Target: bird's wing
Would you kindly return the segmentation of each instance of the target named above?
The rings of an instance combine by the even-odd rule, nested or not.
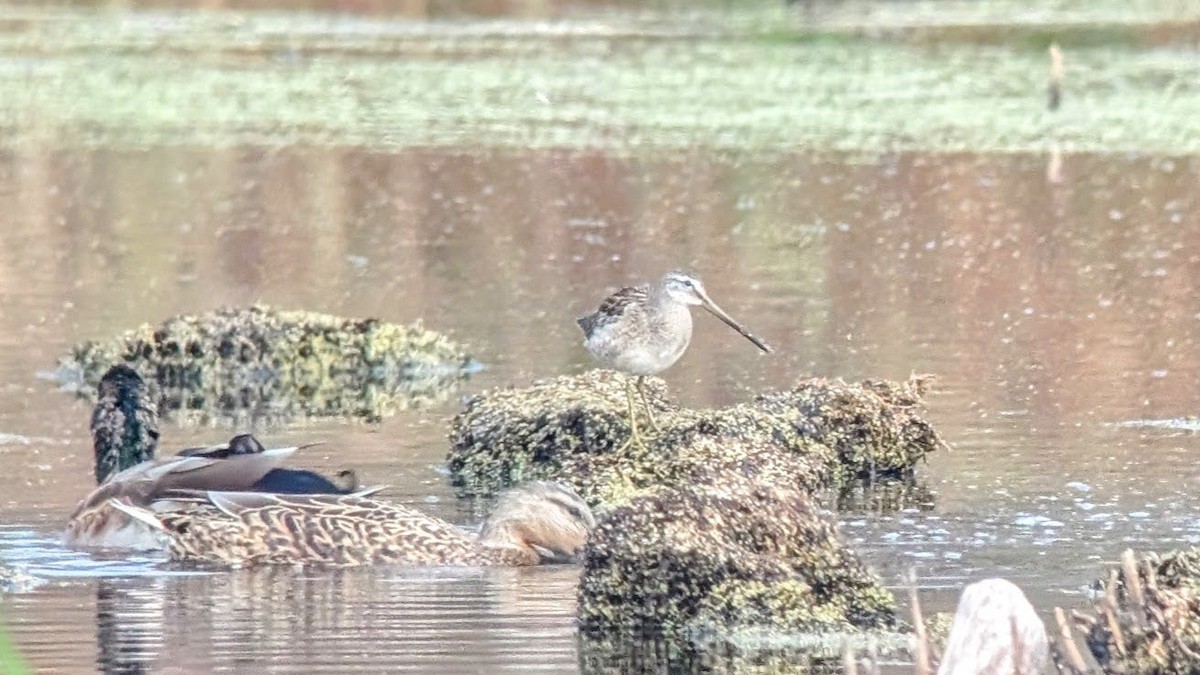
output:
[[[643,305],[647,302],[650,291],[648,284],[621,288],[604,300],[597,311],[577,320],[584,332],[586,338],[590,338],[596,330],[614,322],[618,320],[632,307]]]

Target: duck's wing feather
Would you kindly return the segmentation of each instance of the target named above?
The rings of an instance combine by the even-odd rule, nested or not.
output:
[[[118,498],[138,506],[146,505],[159,495],[178,490],[243,490],[249,488],[264,475],[281,464],[295,452],[296,448],[280,448],[252,455],[243,455],[220,459],[197,456],[176,456],[145,462],[118,473],[96,488],[80,502],[72,516],[72,522],[91,509],[103,509],[111,499]]]
[[[207,492],[207,508],[187,508],[155,514],[170,542],[172,555],[178,559],[228,563],[233,565],[275,563],[315,563],[335,565],[356,565],[374,563],[429,564],[478,563],[480,554],[475,538],[456,526],[405,506],[352,495],[293,495],[246,492]]]
[[[236,491],[208,491],[203,494],[208,502],[230,517],[242,519],[255,512],[272,510],[302,513],[312,517],[371,518],[382,520],[396,519],[429,518],[420,512],[402,505],[390,503],[367,498],[382,487],[365,489],[356,493],[344,495],[320,494],[288,494]]]
[[[229,490],[234,491],[248,489],[272,470],[279,467],[297,451],[296,447],[265,450],[259,453],[231,456],[219,459],[212,459],[200,456],[183,458],[178,467],[162,475],[159,481],[162,489]]]

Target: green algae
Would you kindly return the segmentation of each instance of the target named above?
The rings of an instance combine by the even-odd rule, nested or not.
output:
[[[884,2],[866,2],[852,3],[828,15],[826,24],[866,27],[881,29],[896,27],[935,27],[972,25],[999,28],[1011,26],[1079,26],[1103,24],[1114,25],[1153,25],[1169,22],[1200,19],[1200,3],[1193,0],[1177,0],[1166,2],[1159,0],[1099,0],[1092,2],[1084,0],[990,0],[986,2],[955,0],[913,0],[904,3]]]
[[[846,33],[834,40],[829,22],[813,27],[773,14],[705,14],[673,23],[658,17],[621,16],[552,22],[415,23],[309,15],[202,13],[23,12],[10,17],[0,37],[0,123],[6,142],[129,145],[331,144],[372,146],[459,145],[514,147],[691,148],[754,150],[807,148],[855,151],[923,150],[1038,151],[1056,144],[1068,150],[1191,153],[1200,149],[1200,90],[1193,46],[1097,46],[1068,50],[1065,106],[1055,114],[1044,110],[1045,53],[1025,47],[942,44],[932,47]]]
[[[170,419],[239,425],[249,418],[274,423],[303,418],[351,417],[376,422],[409,407],[446,399],[473,364],[460,346],[440,334],[417,325],[402,326],[371,319],[348,319],[304,311],[281,311],[258,305],[247,308],[227,308],[201,315],[177,315],[157,325],[144,324],[113,340],[82,342],[60,360],[59,379],[91,398],[103,373],[119,362],[136,369],[149,384],[159,413]]]
[[[904,383],[846,383],[815,378],[803,380],[789,390],[764,394],[747,403],[718,410],[684,410],[669,399],[665,384],[659,377],[646,379],[645,395],[662,430],[642,446],[626,443],[630,435],[625,376],[606,370],[593,370],[582,374],[537,382],[526,388],[502,388],[474,396],[451,423],[449,465],[454,482],[467,494],[488,495],[525,480],[543,479],[569,483],[593,504],[618,504],[649,487],[686,485],[727,474],[754,476],[763,483],[814,491],[843,484],[856,478],[879,478],[906,474],[928,453],[943,447],[941,440],[917,408],[929,381],[919,377]]]
[[[651,488],[601,515],[587,547],[579,590],[579,626],[584,640],[596,644],[589,649],[604,653],[632,635],[688,643],[702,651],[808,661],[814,645],[782,637],[847,632],[893,632],[900,626],[894,615],[894,598],[838,536],[835,520],[804,490],[771,487],[736,473],[720,473],[692,486]],[[744,638],[750,632],[776,638],[755,643]]]

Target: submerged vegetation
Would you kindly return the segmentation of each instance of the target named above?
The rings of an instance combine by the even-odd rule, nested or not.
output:
[[[416,326],[402,326],[371,319],[347,319],[304,311],[279,311],[261,305],[243,309],[227,308],[205,314],[175,316],[156,326],[145,324],[113,340],[83,342],[61,359],[58,376],[87,396],[94,395],[96,384],[112,364],[125,363],[151,383],[152,396],[162,416],[175,419],[195,417],[237,425],[247,417],[275,421],[314,417],[354,417],[376,422],[414,404],[444,400],[471,367],[471,360],[459,346],[441,334]]]
[[[929,380],[917,377],[905,383],[876,382],[847,383],[818,379],[801,380],[794,388],[757,397],[751,402],[718,410],[684,410],[668,399],[665,384],[660,378],[646,378],[646,396],[663,431],[642,447],[624,444],[630,433],[623,375],[605,370],[537,382],[530,387],[497,389],[474,397],[452,423],[449,466],[454,479],[467,493],[487,495],[524,480],[541,479],[568,482],[593,504],[616,504],[647,488],[688,486],[711,474],[756,475],[763,483],[810,491],[841,485],[853,479],[904,475],[927,455],[943,446],[939,436],[918,410]]]
[[[159,13],[129,16],[85,11],[0,9],[8,29],[0,33],[0,110],[5,142],[46,139],[69,143],[119,145],[236,144],[318,144],[388,146],[479,144],[513,147],[601,147],[615,149],[696,147],[757,150],[802,147],[856,151],[929,150],[1046,150],[1055,142],[1067,150],[1190,153],[1200,150],[1200,92],[1189,40],[1144,48],[1141,34],[1200,15],[1185,5],[1171,14],[1146,3],[1124,13],[1146,21],[1113,24],[1114,11],[1056,12],[1050,29],[1018,32],[1009,44],[983,45],[964,39],[928,46],[884,8],[845,20],[810,21],[765,4],[753,9],[587,17],[551,22],[409,22],[299,14]],[[1057,113],[1044,109],[1045,43],[1052,38],[1068,46],[1066,102]],[[991,35],[986,15],[957,8],[958,28]],[[1090,38],[1073,43],[1071,34],[1090,31]]]

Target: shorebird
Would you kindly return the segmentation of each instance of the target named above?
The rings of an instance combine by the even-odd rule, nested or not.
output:
[[[655,287],[648,284],[622,288],[604,300],[597,311],[576,320],[585,335],[584,345],[601,365],[636,377],[634,386],[642,402],[651,426],[657,433],[659,429],[644,395],[643,384],[645,376],[658,374],[673,365],[688,348],[692,333],[691,305],[700,305],[746,338],[764,352],[771,353],[771,347],[750,333],[712,301],[698,278],[680,271],[673,271],[666,274]],[[621,449],[632,443],[645,447],[638,427],[633,394],[627,384],[626,391],[630,417],[631,437]]]

